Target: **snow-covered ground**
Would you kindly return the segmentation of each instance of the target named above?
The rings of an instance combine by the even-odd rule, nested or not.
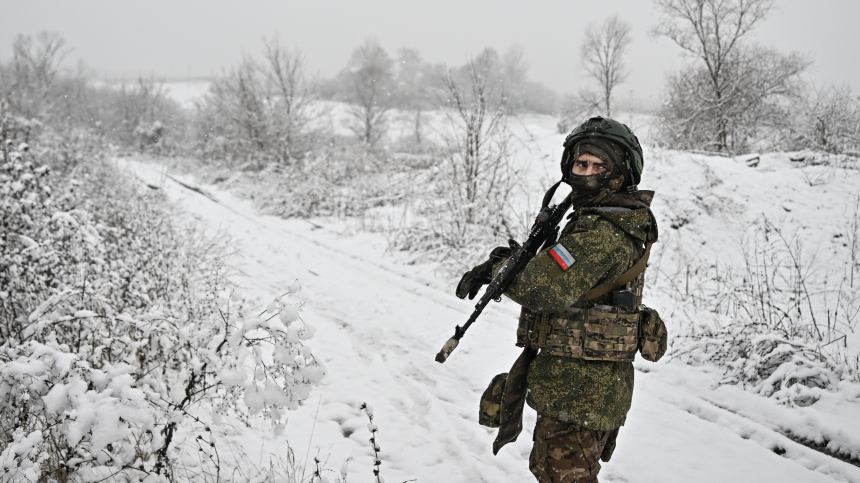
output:
[[[373,407],[383,459],[381,474],[387,482],[533,482],[527,463],[535,414],[528,409],[521,439],[492,456],[493,431],[477,425],[478,398],[495,373],[506,372],[519,351],[514,346],[517,306],[509,301],[490,305],[445,365],[434,362],[435,353],[472,310],[472,303],[453,297],[454,280],[435,276],[431,264],[399,264],[400,254],[390,254],[381,235],[345,232],[316,222],[283,219],[257,214],[251,203],[212,186],[204,186],[211,198],[185,188],[164,177],[157,163],[120,162],[146,182],[162,186],[171,198],[210,228],[227,232],[239,251],[231,261],[245,296],[259,299],[261,307],[298,277],[303,286],[303,320],[318,328],[311,345],[329,373],[302,408],[291,413],[285,431],[279,435],[261,419],[248,428],[235,421],[219,437],[230,440],[254,462],[264,466],[272,456],[286,458],[288,444],[302,463],[317,455],[334,471],[349,459],[349,482],[372,482],[372,454],[366,417],[358,408],[364,401]],[[790,440],[785,434],[836,444],[837,448],[860,455],[860,386],[844,383],[809,407],[787,407],[736,386],[716,385],[723,372],[710,367],[691,367],[665,358],[655,365],[638,360],[633,406],[611,461],[601,470],[601,482],[860,482],[860,469]],[[742,231],[763,212],[773,220],[799,227],[821,252],[832,255],[844,249],[838,236],[860,173],[821,166],[795,168],[785,155],[764,155],[754,168],[745,159],[717,159],[691,154],[647,150],[643,188],[657,188],[654,210],[662,225],[660,250],[683,249],[699,259],[738,256]],[[561,140],[550,117],[534,116],[512,126],[515,136],[524,142],[517,159],[529,167],[529,186],[534,188],[555,177]],[[672,334],[684,329],[672,317],[685,311],[670,296],[647,293],[645,302],[665,313]],[[686,220],[677,230],[669,227],[682,213]],[[660,272],[660,254],[655,251],[653,272]],[[857,334],[851,334],[850,344],[856,354]]]

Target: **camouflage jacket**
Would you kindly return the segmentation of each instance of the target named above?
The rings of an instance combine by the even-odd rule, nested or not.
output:
[[[528,309],[541,312],[558,312],[572,306],[586,308],[601,304],[611,305],[611,293],[586,302],[580,302],[579,298],[591,288],[599,284],[613,282],[637,261],[643,253],[650,217],[648,208],[634,209],[588,207],[577,210],[559,236],[559,242],[575,260],[565,269],[545,250],[535,256],[507,290],[505,295]],[[541,415],[596,430],[611,430],[624,424],[631,403],[634,379],[634,370],[631,362],[594,361],[565,357],[551,356],[541,351],[531,365],[528,374],[528,404]]]

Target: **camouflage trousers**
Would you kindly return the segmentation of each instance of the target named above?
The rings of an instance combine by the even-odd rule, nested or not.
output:
[[[540,483],[597,483],[597,475],[601,466],[598,460],[608,461],[615,446],[615,442],[618,432],[618,428],[608,431],[597,431],[583,428],[571,423],[566,423],[539,415],[534,433],[534,443],[530,458],[530,469]]]

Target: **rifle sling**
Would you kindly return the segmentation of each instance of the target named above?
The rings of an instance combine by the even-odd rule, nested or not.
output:
[[[552,199],[557,189],[562,181],[558,181],[548,189],[542,201],[542,209],[547,207]]]
[[[646,268],[651,249],[653,242],[647,244],[645,252],[638,262],[613,282],[602,284],[591,289],[584,294],[580,299],[582,301],[588,301],[603,295],[627,284],[640,274]]]

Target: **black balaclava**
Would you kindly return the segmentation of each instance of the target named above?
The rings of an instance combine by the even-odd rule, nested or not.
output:
[[[572,204],[574,209],[594,204],[599,202],[608,195],[618,190],[624,183],[625,178],[619,166],[625,159],[625,154],[622,149],[613,142],[601,139],[591,139],[576,144],[566,154],[571,158],[567,164],[571,171],[575,161],[583,154],[589,154],[597,157],[605,163],[607,170],[603,173],[587,176],[576,175],[571,172],[566,173],[565,181],[574,189],[571,193]]]

